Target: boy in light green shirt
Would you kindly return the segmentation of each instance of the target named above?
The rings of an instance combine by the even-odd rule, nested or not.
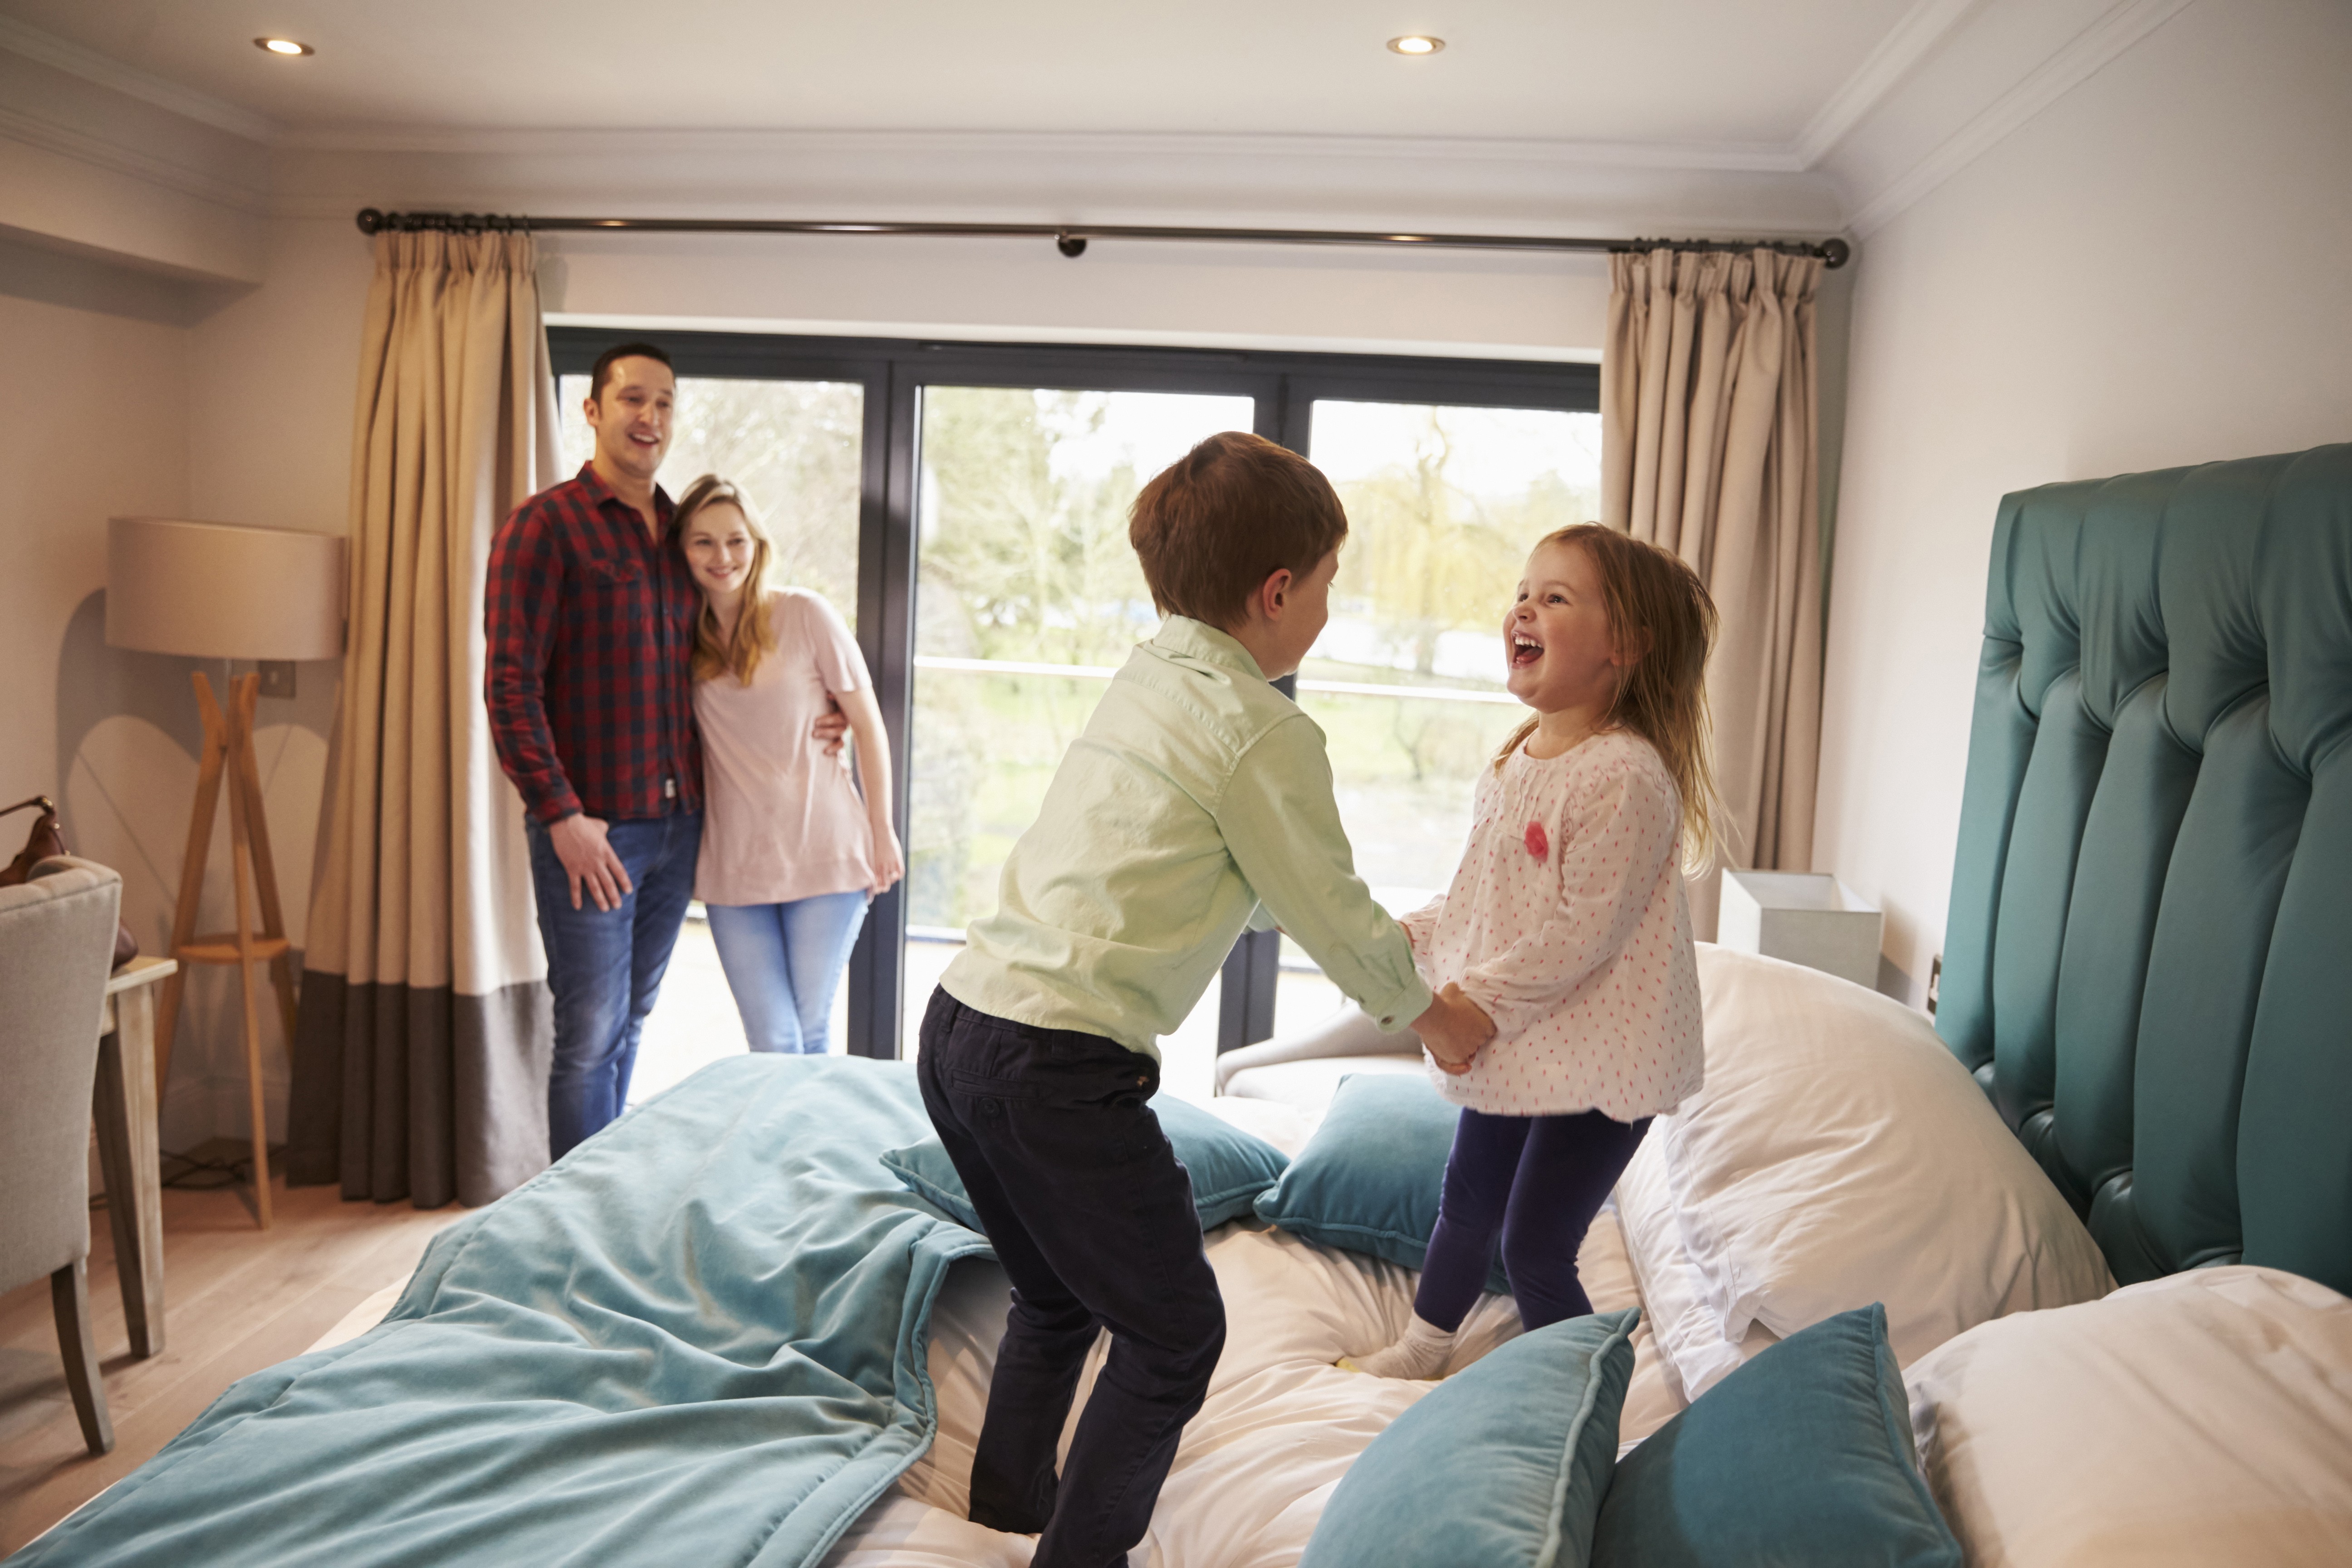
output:
[[[1129,531],[1165,624],[1115,678],[1003,868],[998,912],[971,926],[968,945],[945,972],[921,1027],[919,1075],[927,1108],[1014,1289],[971,1476],[971,1519],[1002,1531],[1042,1533],[1032,1568],[1108,1568],[1141,1538],[1184,1424],[1198,1409],[1223,1341],[1223,1304],[1204,1254],[1187,1178],[1146,1103],[1159,1086],[1157,1043],[1190,1013],[1241,931],[1262,909],[1386,1030],[1408,1027],[1456,1056],[1482,1045],[1492,1026],[1454,987],[1435,998],[1416,973],[1406,939],[1354,874],[1319,728],[1268,682],[1295,670],[1322,629],[1347,521],[1330,485],[1306,459],[1252,435],[1213,436],[1145,487]],[[1085,1356],[1104,1325],[1113,1344],[1056,1479],[1055,1454]]]

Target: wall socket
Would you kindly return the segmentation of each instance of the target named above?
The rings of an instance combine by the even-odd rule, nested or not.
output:
[[[258,660],[257,667],[259,677],[258,694],[264,698],[290,699],[295,698],[297,665],[293,660]]]

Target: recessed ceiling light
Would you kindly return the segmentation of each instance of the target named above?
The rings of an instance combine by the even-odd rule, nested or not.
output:
[[[272,54],[289,57],[305,57],[313,55],[315,51],[311,46],[295,40],[280,37],[257,37],[253,40],[256,47]]]
[[[1391,51],[1405,56],[1422,56],[1432,55],[1444,49],[1444,40],[1431,36],[1420,35],[1409,35],[1389,39],[1386,46]]]

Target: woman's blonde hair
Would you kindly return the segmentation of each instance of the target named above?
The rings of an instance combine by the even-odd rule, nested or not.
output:
[[[1717,608],[1695,572],[1674,552],[1599,524],[1587,523],[1555,531],[1537,542],[1536,552],[1553,544],[1583,548],[1601,580],[1603,605],[1615,646],[1633,654],[1602,727],[1629,729],[1653,745],[1675,784],[1681,802],[1684,864],[1694,874],[1711,864],[1718,847],[1718,799],[1713,776],[1705,672],[1717,625]],[[1497,770],[1535,730],[1540,719],[1531,714],[1511,735],[1494,759]]]
[[[762,657],[774,648],[774,636],[765,606],[772,551],[771,541],[755,510],[734,484],[716,475],[706,474],[693,480],[679,499],[674,512],[674,527],[681,551],[691,521],[702,510],[719,503],[739,509],[753,542],[752,559],[731,635],[722,637],[715,613],[706,601],[696,619],[690,672],[696,680],[708,680],[724,672],[732,674],[740,685],[749,683]]]

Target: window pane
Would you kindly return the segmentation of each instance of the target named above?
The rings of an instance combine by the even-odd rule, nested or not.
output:
[[[812,589],[825,596],[856,629],[864,387],[855,383],[680,377],[672,442],[656,479],[674,498],[703,473],[716,473],[735,482],[751,500],[773,542],[775,582]],[[562,461],[567,477],[590,459],[594,435],[580,411],[587,395],[588,376],[569,374],[559,379]]]
[[[929,990],[971,921],[995,909],[999,874],[1013,842],[1034,820],[1052,773],[1133,644],[1150,636],[1159,622],[1129,539],[1127,511],[1141,484],[1210,433],[1252,427],[1249,397],[931,386],[923,393],[910,805],[907,1057]],[[1188,1022],[1164,1044],[1166,1087],[1188,1096],[1208,1093],[1219,993],[1214,983]]]
[[[1406,913],[1448,886],[1466,837],[1475,774],[1528,711],[1506,692],[1499,626],[1529,549],[1547,531],[1599,517],[1600,419],[1596,414],[1320,400],[1312,408],[1310,456],[1332,481],[1349,513],[1350,531],[1332,595],[1332,620],[1299,674],[1299,701],[1328,733],[1339,806],[1361,875],[1391,912]],[[1297,946],[1286,940],[1276,1015],[1277,1035],[1317,1023],[1342,1000]]]

